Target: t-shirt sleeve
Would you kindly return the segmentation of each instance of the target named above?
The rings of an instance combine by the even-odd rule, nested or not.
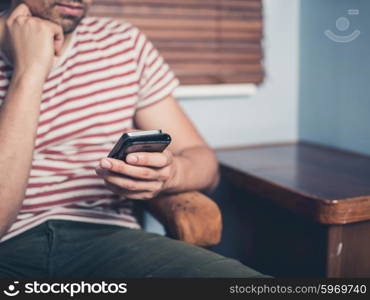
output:
[[[180,83],[178,79],[158,51],[142,32],[136,29],[135,46],[135,52],[137,56],[137,67],[139,86],[139,99],[136,108],[139,109],[151,105],[160,101],[171,95]]]

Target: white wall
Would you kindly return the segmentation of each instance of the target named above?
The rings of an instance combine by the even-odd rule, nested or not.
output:
[[[295,0],[264,0],[265,37],[264,42],[266,79],[263,85],[259,87],[256,95],[248,97],[236,97],[232,99],[205,99],[179,100],[181,105],[196,125],[201,133],[212,147],[218,147],[288,141],[293,141],[297,140],[298,65],[299,1]]]

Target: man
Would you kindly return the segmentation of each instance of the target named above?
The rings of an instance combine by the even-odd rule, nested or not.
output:
[[[92,0],[12,0],[10,9],[2,13],[0,31],[1,58],[0,63],[0,143],[1,147],[0,168],[0,277],[248,277],[262,275],[235,261],[218,255],[207,250],[140,230],[136,219],[132,212],[132,201],[147,200],[159,194],[193,190],[212,190],[218,183],[217,159],[171,95],[179,82],[153,46],[138,29],[126,23],[104,18],[85,17]],[[173,143],[162,153],[131,153],[125,161],[105,158],[123,132],[132,129],[161,129],[172,135]]]

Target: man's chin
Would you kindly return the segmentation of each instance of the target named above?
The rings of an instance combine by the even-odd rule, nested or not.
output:
[[[70,34],[74,32],[78,25],[78,24],[74,26],[68,26],[66,27],[62,26],[63,30],[63,32],[65,35]]]
[[[64,19],[60,24],[63,30],[64,34],[69,34],[73,32],[77,27],[80,23],[82,19],[82,18],[78,20],[73,19],[73,20]]]

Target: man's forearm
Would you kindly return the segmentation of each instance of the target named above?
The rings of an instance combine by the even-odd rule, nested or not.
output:
[[[195,190],[206,191],[204,192],[212,191],[218,185],[219,179],[219,165],[214,151],[206,146],[198,146],[183,150],[183,151],[174,155],[174,164],[176,164],[175,173],[173,177],[170,181],[169,187],[163,192],[171,193]]]
[[[32,158],[39,115],[42,89],[42,81],[37,79],[34,74],[14,74],[6,96],[0,109],[0,143],[1,147],[0,166],[0,237],[4,234],[14,221],[22,204],[32,162]]]

